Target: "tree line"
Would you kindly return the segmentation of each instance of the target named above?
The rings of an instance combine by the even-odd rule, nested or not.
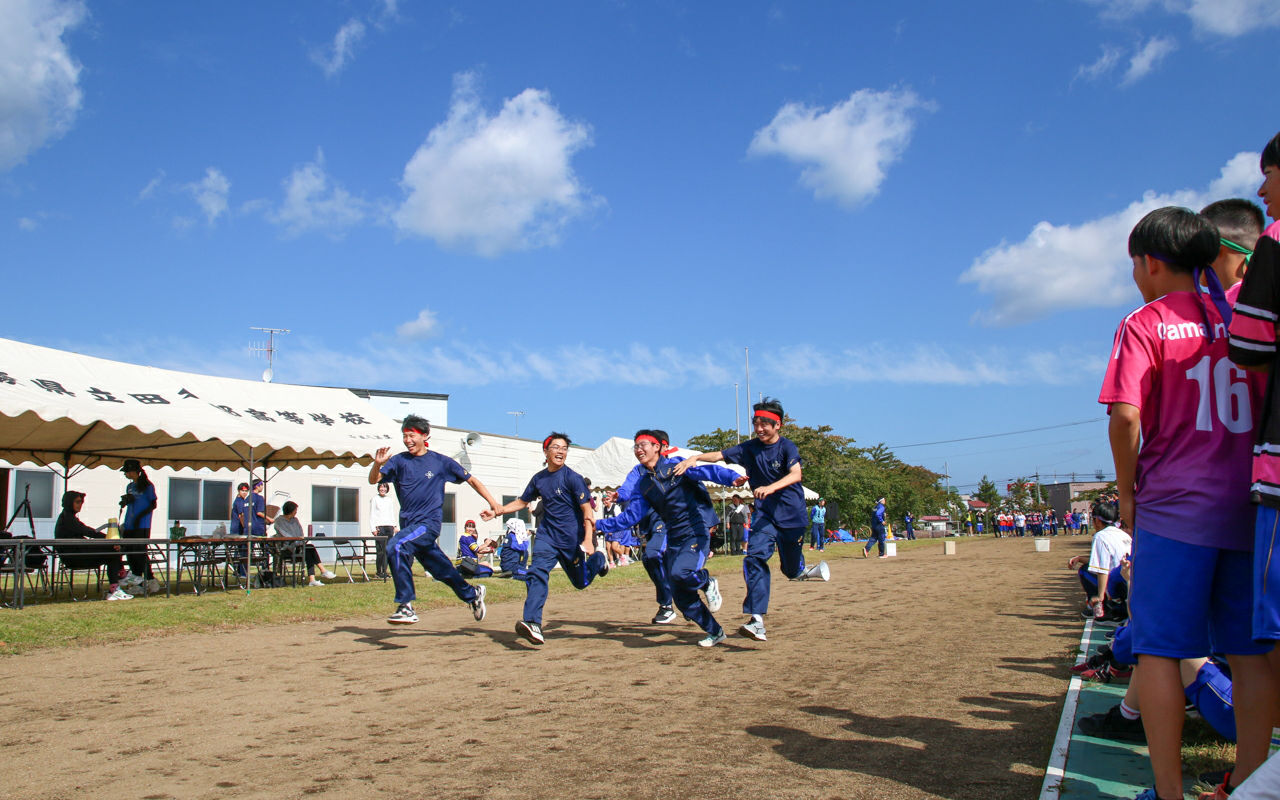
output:
[[[859,447],[854,438],[840,435],[829,424],[813,427],[799,425],[788,415],[782,433],[796,444],[802,457],[805,487],[818,493],[828,503],[827,527],[839,526],[852,529],[868,526],[876,499],[884,495],[889,517],[899,528],[901,519],[909,511],[916,518],[950,512],[953,518],[962,505],[955,490],[948,491],[938,485],[941,475],[923,467],[904,463],[882,443],[869,447]],[[718,428],[713,431],[691,437],[687,444],[688,448],[704,452],[724,450],[738,443],[741,437],[734,431]]]

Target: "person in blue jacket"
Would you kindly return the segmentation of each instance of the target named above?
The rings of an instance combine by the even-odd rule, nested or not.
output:
[[[763,617],[767,613],[771,587],[768,560],[777,548],[781,572],[791,580],[819,577],[825,580],[829,574],[825,561],[806,569],[803,553],[803,541],[807,520],[802,483],[802,461],[797,447],[792,441],[780,435],[784,417],[783,408],[777,400],[766,397],[754,405],[752,421],[755,437],[725,450],[700,454],[683,461],[676,468],[678,474],[701,462],[725,461],[745,467],[756,501],[749,542],[743,566],[747,592],[742,611],[751,618],[739,628],[740,635],[760,641],[767,640]]]
[[[673,596],[665,560],[667,545],[666,526],[656,511],[651,508],[641,519],[637,526],[645,540],[642,562],[654,586],[658,609],[652,620],[652,624],[668,624],[677,620]],[[646,473],[645,467],[638,463],[628,474],[616,492],[617,499],[624,504],[631,502],[635,495],[636,485]],[[655,428],[652,433],[660,442],[660,459],[665,463],[676,450],[670,447],[668,433]]]
[[[825,528],[826,506],[825,499],[819,499],[818,503],[810,509],[810,519],[812,524],[810,549],[825,550]]]
[[[873,543],[878,545],[879,558],[886,558],[886,538],[885,517],[886,513],[885,498],[879,497],[872,513],[871,534],[866,545],[862,551],[862,557],[867,558]]]
[[[665,566],[674,602],[686,618],[698,625],[707,635],[697,643],[703,647],[711,647],[723,640],[726,634],[714,617],[722,602],[717,579],[710,576],[704,565],[710,550],[710,528],[719,522],[702,480],[711,481],[725,485],[740,485],[746,478],[724,467],[695,467],[676,475],[678,461],[661,457],[664,434],[652,429],[642,429],[635,434],[634,453],[644,473],[636,483],[630,503],[621,515],[600,521],[600,529],[604,532],[623,529],[635,524],[651,511],[657,513],[666,530]],[[705,604],[699,594],[700,590],[706,597]]]

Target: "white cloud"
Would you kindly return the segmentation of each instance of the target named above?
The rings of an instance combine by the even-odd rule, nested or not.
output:
[[[27,156],[48,142],[64,135],[71,127],[82,102],[82,92],[78,84],[80,66],[72,56],[63,37],[87,16],[85,5],[77,0],[5,0],[0,6],[0,172],[24,162]]]
[[[213,167],[208,167],[204,178],[198,182],[188,184],[184,187],[190,192],[204,214],[207,223],[211,225],[215,223],[217,219],[227,211],[230,182],[219,170]]]
[[[430,346],[375,337],[337,349],[304,335],[291,337],[287,357],[276,361],[276,380],[285,383],[358,386],[430,386],[440,391],[459,386],[547,386],[560,390],[591,386],[662,389],[724,387],[739,378],[741,353],[735,346],[716,352],[653,347],[637,343],[611,348],[578,343],[545,350],[528,350],[518,344],[497,347],[455,342]],[[826,350],[809,344],[754,351],[752,378],[764,384],[798,388],[893,384],[927,386],[1062,385],[1099,372],[1103,356],[1067,346],[1056,350],[996,348],[969,349],[876,342],[843,350]],[[259,368],[244,359],[242,350],[231,347],[210,350],[208,343],[193,340],[107,338],[88,343],[66,343],[68,349],[108,358],[148,363],[167,368],[254,379]],[[626,370],[609,368],[609,364],[627,363]]]
[[[810,345],[786,347],[756,356],[763,375],[774,380],[804,386],[821,386],[886,382],[904,384],[959,386],[1041,384],[1061,385],[1075,381],[1080,374],[1095,374],[1102,369],[1104,359],[1094,354],[1071,349],[1014,351],[1006,348],[988,348],[978,351],[947,349],[933,343],[901,347],[873,344],[828,353]]]
[[[1122,55],[1122,51],[1119,47],[1104,46],[1103,51],[1099,58],[1091,64],[1080,66],[1077,70],[1076,79],[1082,79],[1091,81],[1096,80],[1111,72],[1118,64]]]
[[[1088,0],[1094,4],[1102,6],[1106,15],[1114,17],[1125,18],[1138,14],[1152,7],[1159,7],[1169,13],[1184,15],[1191,21],[1196,32],[1229,37],[1238,36],[1255,30],[1280,26],[1280,0]]]
[[[1038,319],[1057,311],[1085,307],[1106,307],[1134,303],[1138,296],[1131,280],[1132,265],[1127,255],[1127,238],[1134,224],[1151,210],[1172,204],[1198,209],[1212,201],[1234,196],[1252,197],[1252,190],[1260,180],[1257,172],[1258,154],[1244,152],[1231,158],[1205,192],[1186,189],[1168,193],[1148,192],[1119,211],[1075,225],[1056,225],[1047,221],[1038,222],[1023,241],[1015,243],[1002,242],[984,253],[960,276],[961,283],[975,283],[980,291],[991,295],[993,307],[975,314],[975,322],[993,326],[1011,325]]]
[[[1131,85],[1151,73],[1160,63],[1163,59],[1176,50],[1177,44],[1173,39],[1165,37],[1153,37],[1131,57],[1129,66],[1121,82],[1122,87]]]
[[[266,214],[270,221],[284,227],[290,236],[313,230],[322,230],[336,237],[346,229],[363,221],[370,210],[366,202],[351,195],[340,186],[331,183],[324,169],[323,151],[318,151],[315,160],[298,167],[283,182],[285,197],[278,209]]]
[[[162,184],[165,177],[165,172],[161,169],[140,191],[137,198],[139,200],[144,200],[150,197],[158,187]]]
[[[401,185],[407,196],[392,218],[402,232],[432,238],[444,246],[469,248],[489,257],[510,250],[531,248],[555,243],[563,226],[595,201],[577,179],[570,162],[576,152],[590,144],[590,127],[563,118],[545,91],[528,89],[505,101],[497,115],[490,115],[479,105],[473,74],[456,75],[454,93],[447,119],[436,126],[407,163]]]
[[[366,31],[366,25],[356,18],[352,18],[342,25],[335,35],[332,43],[326,50],[312,53],[312,61],[322,68],[326,76],[332,78],[341,72],[353,57],[355,48],[363,38]]]
[[[413,340],[428,338],[435,334],[438,327],[438,321],[435,313],[427,309],[422,309],[416,318],[397,326],[396,333],[400,338]]]
[[[28,217],[21,217],[17,222],[19,229],[28,232],[36,230],[39,224],[34,218]]]
[[[792,102],[783,106],[770,123],[756,132],[747,152],[753,156],[778,155],[803,166],[800,181],[820,199],[832,198],[849,208],[860,205],[876,195],[889,167],[899,159],[909,143],[919,112],[934,110],[934,103],[922,100],[911,90],[877,92],[862,88],[827,110]]]

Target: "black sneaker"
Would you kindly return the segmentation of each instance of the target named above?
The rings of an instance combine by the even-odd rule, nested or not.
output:
[[[652,620],[652,624],[668,624],[676,620],[677,616],[672,608],[664,606],[659,609]]]
[[[1121,712],[1119,703],[1104,713],[1084,717],[1077,722],[1081,732],[1093,737],[1141,743],[1146,743],[1146,738],[1141,719],[1131,720],[1126,719]]]
[[[515,629],[516,633],[531,643],[537,645],[543,644],[545,640],[540,628],[540,624],[526,621],[521,621],[516,624]]]

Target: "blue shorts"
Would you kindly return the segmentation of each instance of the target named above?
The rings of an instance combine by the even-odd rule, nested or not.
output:
[[[1276,509],[1260,504],[1256,510],[1253,588],[1254,592],[1254,602],[1252,632],[1256,640],[1270,642],[1280,640],[1280,553],[1276,550],[1280,542],[1280,514]]]
[[[1271,650],[1271,643],[1259,644],[1253,640],[1251,621],[1253,598],[1251,577],[1253,553],[1185,543],[1138,528],[1133,539],[1132,577],[1129,600],[1134,653],[1181,659],[1207,656],[1211,653],[1234,655],[1258,655]]]

